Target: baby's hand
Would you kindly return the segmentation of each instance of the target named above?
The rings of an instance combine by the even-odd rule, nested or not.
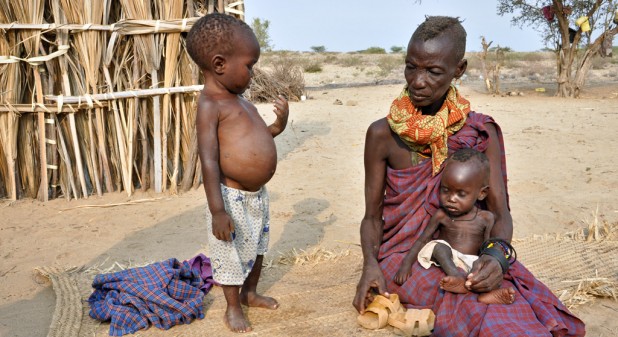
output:
[[[394,278],[394,282],[399,285],[401,285],[409,278],[411,270],[411,265],[407,264],[408,263],[403,263],[400,267],[397,273]]]
[[[274,105],[274,109],[273,110],[277,117],[276,121],[270,126],[271,134],[272,132],[273,137],[281,133],[285,128],[287,124],[289,113],[289,108],[288,103],[284,96],[278,94],[278,97],[273,101]]]

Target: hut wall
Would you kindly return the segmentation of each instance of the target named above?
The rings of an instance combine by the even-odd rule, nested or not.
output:
[[[196,65],[191,62],[185,48],[186,33],[200,16],[210,12],[224,12],[244,19],[244,1],[216,0],[57,0],[23,1],[0,0],[0,106],[0,199],[38,198],[45,201],[52,197],[86,198],[90,195],[122,190],[130,196],[136,189],[175,193],[197,186],[201,180],[194,123],[200,77]]]

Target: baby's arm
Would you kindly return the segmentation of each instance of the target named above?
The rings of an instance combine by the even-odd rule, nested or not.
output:
[[[218,240],[231,241],[231,234],[234,230],[233,222],[225,210],[221,190],[221,175],[219,163],[219,147],[217,130],[219,121],[219,113],[217,105],[212,102],[208,102],[205,98],[200,97],[196,119],[196,128],[200,160],[201,162],[203,183],[207,198],[209,209],[212,215],[212,227],[213,234]]]
[[[420,236],[414,243],[404,258],[400,267],[394,279],[395,283],[400,285],[404,283],[410,275],[411,267],[418,258],[418,254],[424,245],[431,241],[433,235],[438,229],[440,223],[440,219],[444,216],[444,213],[440,207],[434,214],[430,220],[429,223]]]
[[[278,95],[278,98],[274,100],[274,105],[275,109],[273,110],[277,116],[277,118],[274,123],[267,127],[271,133],[273,137],[275,137],[285,130],[285,126],[286,128],[289,112],[289,108],[287,100],[282,95]]]

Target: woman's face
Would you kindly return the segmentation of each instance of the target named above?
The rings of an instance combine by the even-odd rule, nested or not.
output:
[[[455,55],[454,48],[449,36],[444,33],[434,38],[426,41],[417,38],[413,38],[408,45],[404,74],[408,85],[408,89],[411,101],[417,107],[428,107],[434,105],[438,105],[434,113],[441,107],[445,95],[449,88],[453,78],[462,76],[467,66],[467,60],[458,60]]]

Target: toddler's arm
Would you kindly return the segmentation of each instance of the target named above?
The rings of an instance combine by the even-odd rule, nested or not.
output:
[[[233,222],[225,210],[221,190],[221,175],[219,161],[219,147],[217,130],[219,122],[219,113],[216,104],[204,100],[200,98],[196,119],[196,128],[200,160],[201,162],[203,183],[209,208],[212,215],[212,220],[213,234],[218,240],[231,241],[234,228]]]
[[[281,133],[286,128],[289,112],[289,108],[287,100],[282,95],[278,95],[277,99],[274,100],[274,111],[277,116],[277,118],[274,123],[267,127],[271,133],[274,138]]]
[[[395,283],[401,285],[409,278],[412,265],[418,259],[418,254],[425,244],[432,240],[433,235],[437,230],[439,226],[441,216],[444,215],[442,209],[438,209],[431,219],[429,223],[418,239],[414,243],[402,261],[402,263],[394,279]]]

